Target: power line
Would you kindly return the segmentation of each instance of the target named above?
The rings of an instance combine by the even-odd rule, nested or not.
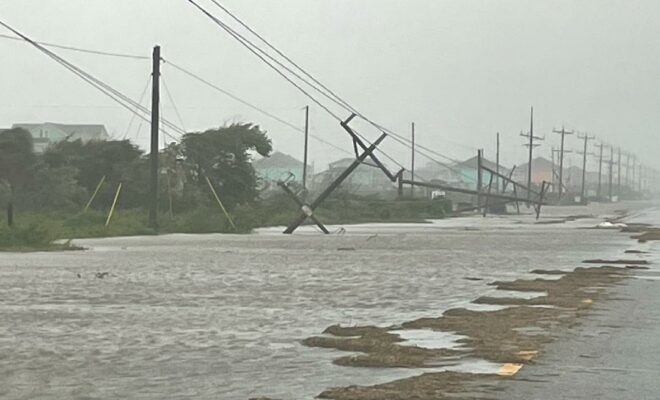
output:
[[[136,113],[139,111],[148,115],[150,111],[130,98],[99,79],[90,74],[53,52],[21,33],[4,22],[0,20],[0,24],[21,38],[58,63],[66,68],[120,105],[143,120],[148,121],[148,117],[142,114]],[[181,133],[185,133],[182,129],[168,121],[164,121],[165,125],[172,129]],[[164,129],[160,130],[166,135],[174,140],[178,140]]]
[[[135,59],[146,60],[150,59],[150,57],[137,55],[103,51],[88,49],[45,42],[39,41],[35,41],[33,42],[45,47],[49,47],[72,51],[90,54],[122,58]],[[0,34],[0,38],[8,39],[18,41],[24,41],[24,39],[20,37],[15,37],[10,35]]]
[[[244,105],[274,120],[299,132],[304,133],[304,131],[299,127],[288,121],[269,112],[264,109],[249,102],[228,91],[192,72],[176,64],[169,60],[163,59],[163,62],[167,65],[211,88]],[[313,134],[309,135],[318,141],[334,148],[346,154],[353,154],[348,151]]]
[[[165,81],[164,77],[161,76],[161,80],[167,96],[174,109],[176,115],[184,131],[186,130],[185,125],[182,118],[178,108]]]
[[[409,143],[411,142],[408,138],[390,130],[372,121],[329,88],[309,73],[303,68],[266,39],[216,0],[210,0],[214,4],[265,44],[315,83],[320,86],[323,90],[315,88],[317,91],[345,109],[355,114],[378,129]],[[310,83],[296,74],[288,68],[283,67],[307,84],[313,87]],[[427,151],[435,153],[443,158],[449,158],[441,154],[430,149],[426,148]],[[469,146],[460,145],[466,148]],[[278,62],[279,66],[283,64]],[[456,160],[450,160],[456,163]],[[268,54],[262,51],[263,54]]]
[[[317,87],[286,66],[239,33],[234,30],[199,4],[193,0],[187,0],[216,24],[260,59],[272,69],[295,87],[311,100],[318,105],[336,119],[340,121],[342,120],[326,106],[295,82],[282,71],[266,59],[266,57],[324,96],[336,104],[348,111],[352,112],[378,129],[391,135],[398,142],[409,148],[411,148],[409,139],[402,136],[374,122],[363,115],[334,93],[333,94],[337,99],[332,98],[332,96]],[[281,52],[236,17],[235,15],[231,14],[232,18],[238,21],[243,26],[256,35],[270,47],[285,58],[322,87],[331,92],[330,90],[292,61]],[[456,163],[456,161],[438,152],[419,144],[418,147],[438,156]],[[435,162],[448,168],[452,168],[447,165],[429,156],[421,154]],[[219,7],[226,9],[216,2],[212,1]]]
[[[125,133],[122,139],[125,140],[127,137],[131,129],[136,117],[137,112],[134,112],[129,122],[129,124]],[[140,96],[139,102],[141,105],[143,101],[149,87],[151,79],[149,77],[145,86]]]

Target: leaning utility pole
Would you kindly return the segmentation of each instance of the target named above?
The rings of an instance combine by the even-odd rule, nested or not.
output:
[[[532,168],[533,152],[533,148],[540,145],[533,142],[536,140],[544,140],[544,138],[534,136],[533,131],[534,123],[533,115],[534,117],[534,110],[531,106],[530,119],[530,130],[528,134],[520,133],[520,136],[524,137],[529,139],[529,142],[524,145],[529,147],[528,173],[527,186],[527,200],[529,201],[531,198]]]
[[[563,189],[563,168],[564,154],[565,150],[564,149],[565,135],[570,135],[574,133],[573,131],[566,131],[563,125],[560,131],[553,128],[553,132],[561,135],[561,142],[559,162],[559,189],[558,194],[559,198],[559,202],[561,201]]]
[[[153,50],[152,83],[152,98],[151,121],[150,161],[150,191],[149,214],[148,223],[150,228],[154,229],[158,229],[158,190],[159,156],[159,125],[160,117],[159,113],[160,93],[160,72],[161,54],[159,46],[155,46]]]
[[[411,125],[411,134],[412,138],[411,149],[412,150],[411,157],[411,183],[412,181],[411,188],[411,197],[414,197],[414,192],[415,184],[414,186],[415,176],[415,124],[414,121]]]
[[[595,138],[595,136],[590,136],[587,134],[580,136],[578,133],[578,138],[584,140],[583,151],[582,175],[581,196],[581,202],[586,204],[586,170],[587,158],[588,150],[587,152],[588,145],[588,141]]]
[[[305,106],[305,112],[304,143],[304,150],[302,179],[303,193],[307,191],[307,175],[308,153],[308,147],[309,125],[309,106]]]
[[[599,202],[602,194],[602,171],[603,153],[603,149],[605,145],[601,142],[598,146],[597,144],[596,147],[599,147],[599,163],[598,176],[597,197],[597,198]]]

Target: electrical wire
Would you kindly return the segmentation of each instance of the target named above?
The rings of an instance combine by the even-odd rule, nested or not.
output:
[[[269,112],[264,109],[253,104],[216,85],[196,74],[176,64],[169,60],[164,59],[163,62],[168,65],[186,75],[217,91],[242,104],[276,121],[299,132],[304,133],[304,130],[290,122]],[[341,152],[348,154],[352,154],[352,153],[316,135],[310,134],[311,137],[320,142],[332,147]]]
[[[186,131],[184,122],[174,100],[168,87],[163,76],[161,76],[161,80],[167,96],[174,109],[176,115],[183,130]]]
[[[339,120],[338,116],[323,105],[315,98],[265,58],[269,58],[300,80],[346,110],[351,112],[367,122],[374,127],[392,136],[398,142],[406,147],[411,148],[411,140],[399,134],[376,123],[365,116],[321,83],[264,38],[215,0],[210,0],[216,5],[228,14],[236,21],[256,36],[263,42],[290,63],[324,89],[331,93],[330,95],[311,83],[264,51],[216,17],[193,0],[187,0],[218,25],[236,40],[249,50],[280,75],[332,116]],[[425,146],[417,144],[414,151],[425,157],[447,168],[452,169],[452,167],[430,156],[419,151],[419,148],[437,156],[456,163],[457,161]],[[461,172],[454,169],[454,172],[460,173],[466,177],[472,178]]]
[[[150,59],[150,57],[131,54],[127,54],[111,52],[88,49],[70,46],[62,45],[39,41],[34,42],[45,47],[49,47],[72,51],[90,54],[122,58],[135,59],[146,60]],[[0,34],[0,38],[8,39],[18,41],[25,41],[20,37],[16,37],[4,34]]]
[[[124,135],[123,136],[122,140],[126,139],[131,129],[136,117],[137,112],[134,112],[129,122],[129,124]],[[149,77],[140,97],[139,101],[140,105],[143,101],[148,89],[150,85],[151,80]]]
[[[0,24],[21,38],[58,63],[66,68],[123,107],[140,118],[148,121],[148,117],[142,114],[137,113],[138,110],[147,115],[151,112],[149,110],[112,87],[61,57],[10,26],[6,23],[0,20]],[[166,124],[170,129],[185,133],[182,129],[173,124],[168,121]],[[173,139],[178,140],[163,128],[162,133],[169,136]]]

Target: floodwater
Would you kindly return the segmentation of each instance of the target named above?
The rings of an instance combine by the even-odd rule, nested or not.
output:
[[[620,257],[631,241],[627,235],[610,230],[580,229],[597,224],[617,206],[598,206],[591,208],[544,208],[549,219],[572,214],[591,214],[595,217],[559,224],[535,224],[532,216],[466,217],[425,224],[401,224],[345,226],[346,234],[323,236],[306,227],[298,235],[284,236],[276,229],[265,229],[253,235],[175,235],[76,241],[90,250],[79,252],[20,254],[0,254],[0,397],[11,399],[130,398],[153,399],[245,399],[261,396],[286,399],[312,398],[328,387],[355,384],[375,384],[424,372],[420,370],[335,367],[331,360],[346,353],[301,346],[299,340],[321,333],[328,325],[393,325],[423,316],[439,316],[446,308],[470,306],[470,300],[495,292],[488,282],[528,277],[532,269],[574,269],[585,258]],[[434,341],[417,332],[403,332],[409,340]],[[109,272],[102,280],[96,273]]]

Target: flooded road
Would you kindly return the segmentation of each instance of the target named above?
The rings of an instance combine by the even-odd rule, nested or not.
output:
[[[421,373],[420,370],[335,367],[331,362],[338,352],[304,347],[298,342],[338,322],[344,325],[394,324],[420,317],[440,315],[446,309],[459,306],[478,308],[469,301],[495,292],[489,281],[529,277],[532,269],[574,269],[586,258],[619,256],[631,242],[628,235],[609,230],[579,229],[597,224],[618,207],[597,207],[547,208],[548,220],[572,214],[593,214],[593,217],[559,224],[535,224],[530,216],[456,218],[427,224],[362,225],[347,227],[344,235],[320,236],[308,228],[293,236],[283,236],[275,229],[265,229],[254,235],[178,235],[76,241],[90,250],[82,252],[22,254],[0,254],[0,398],[148,398],[244,399],[261,396],[288,399],[312,398],[328,387],[377,383]]]

